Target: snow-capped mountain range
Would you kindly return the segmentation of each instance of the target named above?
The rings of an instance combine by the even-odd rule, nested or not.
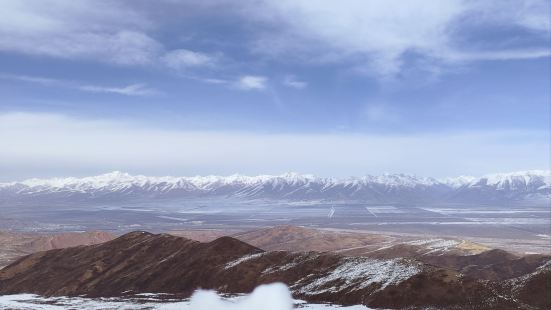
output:
[[[233,175],[229,176],[153,177],[134,175],[117,171],[92,177],[76,178],[31,179],[18,182],[0,183],[0,203],[9,203],[29,201],[35,202],[89,200],[116,200],[172,198],[225,197],[245,199],[323,200],[346,200],[380,202],[436,202],[440,201],[461,202],[513,201],[526,200],[551,200],[551,171],[533,170],[508,173],[494,174],[481,177],[472,177],[464,176],[440,180],[401,174],[387,174],[376,176],[351,177],[342,179],[316,177],[312,175],[302,175],[295,173],[287,173],[279,176],[267,175],[253,176]]]

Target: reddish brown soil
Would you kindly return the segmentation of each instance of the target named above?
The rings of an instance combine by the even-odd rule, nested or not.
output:
[[[344,304],[365,304],[371,307],[392,308],[414,307],[419,308],[433,307],[455,309],[544,309],[549,303],[548,293],[550,272],[543,270],[504,282],[483,281],[464,276],[453,270],[435,267],[412,260],[399,260],[402,266],[417,266],[418,270],[416,274],[384,287],[381,283],[359,274],[354,286],[350,286],[350,278],[336,278],[325,282],[314,291],[303,290],[311,284],[327,278],[329,274],[353,260],[365,263],[365,258],[352,258],[332,253],[275,251],[267,252],[231,237],[222,237],[208,243],[203,243],[165,234],[156,235],[145,232],[133,232],[102,244],[45,251],[23,257],[0,271],[0,294],[19,293],[33,293],[45,295],[63,295],[118,296],[130,293],[155,292],[188,296],[198,288],[214,289],[223,293],[247,293],[261,283],[280,282],[288,284],[296,297],[310,301]]]
[[[90,231],[92,232],[72,233],[40,234],[24,233],[0,232],[0,268],[12,262],[19,257],[40,251],[70,247],[82,245],[89,245],[101,243],[112,240],[116,237],[109,233],[98,231]]]

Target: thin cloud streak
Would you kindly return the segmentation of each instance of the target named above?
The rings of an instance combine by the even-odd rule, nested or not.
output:
[[[78,90],[86,92],[101,93],[110,93],[129,96],[145,96],[159,94],[159,91],[148,87],[144,84],[139,83],[137,84],[132,84],[121,87],[115,87],[94,85],[84,84],[80,82],[40,77],[20,75],[0,74],[0,79],[13,80],[34,83],[46,86],[51,86],[60,87]]]
[[[158,94],[159,92],[153,89],[149,88],[144,84],[133,84],[123,87],[103,87],[91,85],[85,85],[78,88],[84,91],[90,92],[107,93],[111,93],[130,96],[144,96]]]
[[[307,87],[308,85],[308,83],[304,81],[297,78],[296,76],[292,75],[286,75],[283,81],[283,85],[285,85],[285,86],[297,89],[303,89]]]
[[[519,49],[513,50],[491,51],[463,52],[450,52],[445,56],[447,61],[493,61],[516,60],[531,59],[546,58],[551,56],[551,49],[547,48],[541,48],[539,49]]]

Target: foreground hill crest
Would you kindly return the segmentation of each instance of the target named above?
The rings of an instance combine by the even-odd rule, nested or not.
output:
[[[204,243],[166,234],[153,234],[142,231],[136,231],[99,245],[84,246],[40,252],[21,258],[0,271],[0,294],[33,293],[48,296],[123,296],[141,293],[165,293],[188,298],[197,288],[212,289],[222,293],[234,294],[251,292],[257,286],[265,283],[282,282],[290,287],[294,297],[312,302],[328,302],[345,305],[363,304],[371,307],[401,309],[407,307],[437,308],[441,309],[476,308],[494,309],[543,308],[551,305],[550,301],[544,297],[534,301],[533,296],[543,295],[549,274],[548,264],[543,266],[532,273],[502,282],[484,281],[465,276],[452,270],[440,268],[407,258],[394,258],[390,259],[346,256],[333,253],[276,251],[267,252],[232,237],[223,237]],[[514,295],[517,299],[506,297]]]

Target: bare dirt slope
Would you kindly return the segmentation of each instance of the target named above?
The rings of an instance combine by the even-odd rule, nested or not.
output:
[[[200,231],[178,232],[178,234],[192,238],[196,236],[201,237],[200,241],[213,240],[207,236],[218,237],[226,234],[267,251],[279,250],[292,251],[304,251],[333,252],[348,256],[358,256],[382,259],[407,258],[412,258],[425,263],[443,268],[450,269],[475,278],[489,280],[506,280],[532,272],[551,259],[550,255],[520,255],[497,249],[493,249],[486,246],[465,240],[450,238],[442,238],[399,235],[387,235],[308,228],[286,225],[237,233],[220,231]]]
[[[454,271],[435,267],[410,259],[376,259],[364,257],[352,257],[331,253],[275,251],[267,252],[231,237],[222,237],[208,243],[204,243],[165,234],[156,235],[145,232],[133,232],[102,244],[53,250],[38,253],[22,258],[0,271],[0,294],[19,293],[34,293],[46,295],[65,295],[118,296],[131,293],[153,292],[174,294],[185,297],[198,288],[214,289],[223,293],[245,293],[262,283],[283,282],[289,285],[295,297],[316,302],[331,302],[339,304],[365,304],[371,307],[391,308],[418,307],[498,309],[528,309],[534,294],[545,294],[536,284],[531,291],[524,288],[534,281],[545,282],[549,275],[548,270],[509,281],[508,286],[498,282],[482,281],[464,276]],[[537,309],[550,304],[547,299],[541,298],[533,305]],[[514,293],[517,299],[510,298]]]
[[[0,231],[0,269],[19,257],[41,251],[84,245],[89,245],[96,244],[112,240],[116,237],[109,233],[97,231],[77,233],[38,234],[24,233],[4,232]]]

